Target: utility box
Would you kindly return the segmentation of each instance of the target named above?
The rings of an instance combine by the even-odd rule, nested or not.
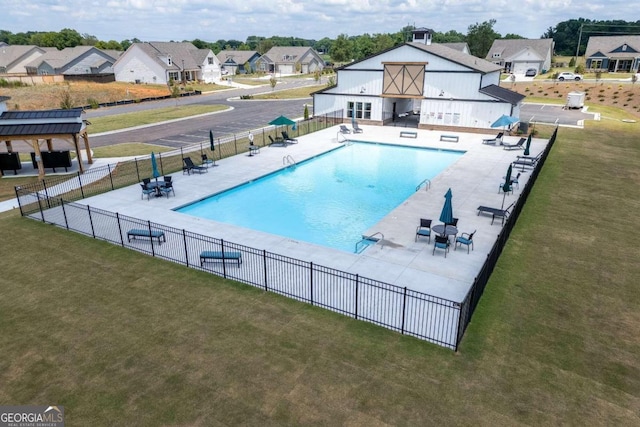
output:
[[[570,92],[567,96],[566,108],[581,108],[584,106],[585,94],[584,92]]]

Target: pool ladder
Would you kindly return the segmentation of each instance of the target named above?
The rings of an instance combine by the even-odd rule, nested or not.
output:
[[[426,190],[430,189],[431,183],[432,182],[428,179],[425,179],[417,186],[415,191],[417,192],[423,185],[425,186],[425,190]]]
[[[376,244],[378,242],[384,242],[384,235],[380,232],[376,232],[371,235],[367,236],[363,236],[361,240],[356,243],[354,253],[360,253],[364,251],[368,246]],[[381,248],[383,247],[384,243],[381,243]],[[380,238],[376,238],[379,234]]]
[[[344,145],[351,145],[353,142],[348,138],[341,132],[338,132],[337,134],[337,138],[336,138],[338,143],[342,142],[346,144]],[[341,139],[342,137],[342,141]]]
[[[283,157],[283,165],[291,166],[295,167],[297,164],[296,162],[291,155],[287,155]]]

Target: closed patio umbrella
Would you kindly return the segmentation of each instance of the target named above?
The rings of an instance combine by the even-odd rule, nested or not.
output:
[[[530,154],[530,146],[532,138],[532,134],[529,134],[526,143],[524,153],[525,156],[529,156]]]
[[[157,183],[158,178],[160,175],[160,173],[158,169],[157,164],[156,158],[154,152],[152,152],[151,157],[152,174],[156,181]]]
[[[453,221],[452,198],[452,193],[450,187],[444,197],[445,198],[445,202],[442,209],[439,219],[445,224],[451,224]]]
[[[505,177],[505,181],[502,187],[503,193],[503,200],[501,209],[504,209],[504,204],[507,192],[512,190],[511,189],[511,184],[512,164],[510,164],[508,168],[507,173]]]
[[[215,146],[213,134],[211,129],[209,133],[210,144],[210,148],[212,152],[212,158],[213,164],[215,167],[215,157],[213,153],[215,150]]]

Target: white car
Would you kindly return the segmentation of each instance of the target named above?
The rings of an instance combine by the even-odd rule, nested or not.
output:
[[[560,72],[558,76],[558,80],[561,81],[568,80],[572,80],[579,81],[583,79],[583,75],[577,74],[570,72]]]

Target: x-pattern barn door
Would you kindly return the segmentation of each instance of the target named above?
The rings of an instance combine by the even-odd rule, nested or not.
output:
[[[403,97],[410,98],[421,97],[423,93],[425,70],[426,63],[384,63],[383,92],[382,96],[393,97]]]

